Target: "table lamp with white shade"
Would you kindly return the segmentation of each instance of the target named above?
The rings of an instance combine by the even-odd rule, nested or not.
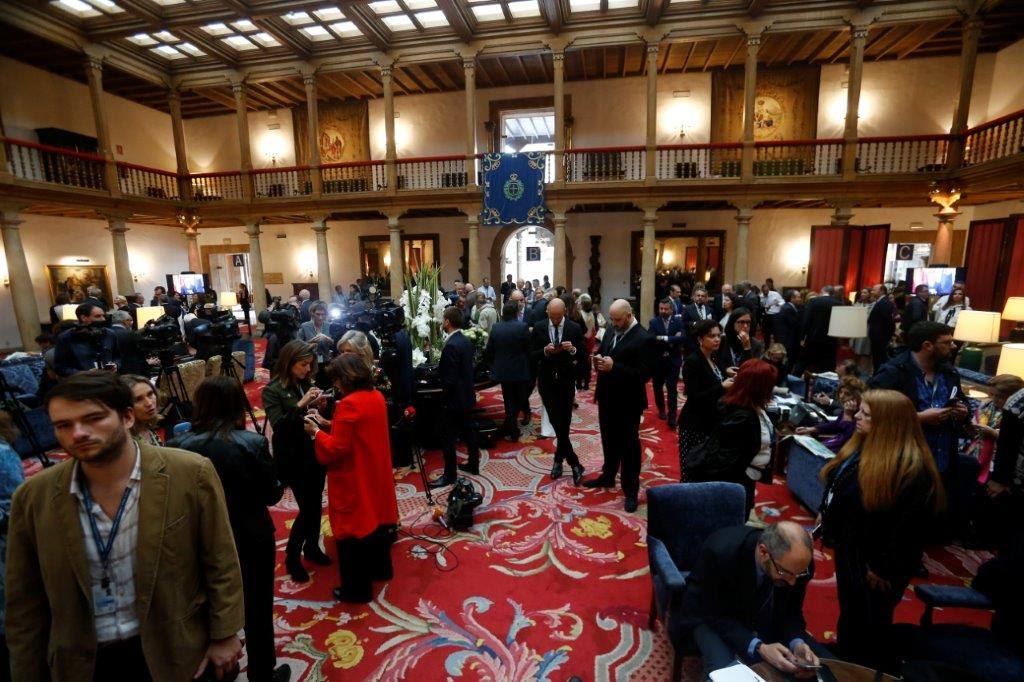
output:
[[[850,339],[861,338],[868,336],[867,322],[869,310],[868,306],[834,306],[831,310],[828,332],[828,336],[836,338],[846,338]]]
[[[218,303],[220,307],[224,309],[230,309],[238,304],[237,295],[234,291],[223,291],[219,293]]]
[[[1011,331],[1008,338],[1009,342],[1014,343],[1024,343],[1024,297],[1009,297],[1006,302],[1001,316],[1003,320],[1013,321],[1017,323]]]
[[[149,322],[157,319],[164,315],[166,310],[161,306],[144,306],[136,309],[137,322],[137,326],[140,330]]]
[[[1024,343],[1003,344],[998,364],[997,375],[1008,374],[1024,378]]]
[[[963,310],[958,314],[953,336],[955,340],[971,343],[998,343],[1001,320],[999,313],[986,311]],[[977,346],[967,345],[960,350],[958,363],[961,368],[980,371],[983,357],[983,350]]]
[[[60,317],[62,321],[68,321],[77,322],[76,310],[78,306],[74,304],[66,304],[61,306]]]

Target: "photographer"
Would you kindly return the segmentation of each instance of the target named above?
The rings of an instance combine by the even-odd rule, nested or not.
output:
[[[59,377],[68,377],[78,372],[94,369],[112,369],[120,372],[121,362],[121,354],[115,333],[108,327],[103,308],[93,303],[83,303],[76,308],[77,325],[58,335],[55,352],[55,368]]]

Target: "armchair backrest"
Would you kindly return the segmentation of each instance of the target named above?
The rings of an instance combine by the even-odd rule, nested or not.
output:
[[[709,535],[720,528],[741,525],[746,521],[745,506],[745,490],[740,484],[726,482],[704,482],[669,484],[648,489],[648,534],[664,543],[677,566],[683,571],[692,570],[704,542]]]

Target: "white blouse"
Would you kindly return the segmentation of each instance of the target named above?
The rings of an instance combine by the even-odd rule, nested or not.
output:
[[[751,462],[746,471],[747,476],[752,480],[756,481],[760,480],[762,471],[769,463],[771,458],[771,446],[774,428],[767,414],[763,409],[759,409],[758,414],[760,423],[761,445],[760,449]]]

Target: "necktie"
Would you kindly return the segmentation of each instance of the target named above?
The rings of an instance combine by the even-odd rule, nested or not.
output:
[[[706,315],[705,312],[704,307],[703,305],[699,307],[699,315],[701,320],[702,320],[706,319]]]
[[[554,345],[559,345],[560,341],[560,326],[556,325],[554,329]]]
[[[616,332],[614,338],[613,337],[612,350],[616,349],[617,344],[621,338],[622,334],[620,332]]]

